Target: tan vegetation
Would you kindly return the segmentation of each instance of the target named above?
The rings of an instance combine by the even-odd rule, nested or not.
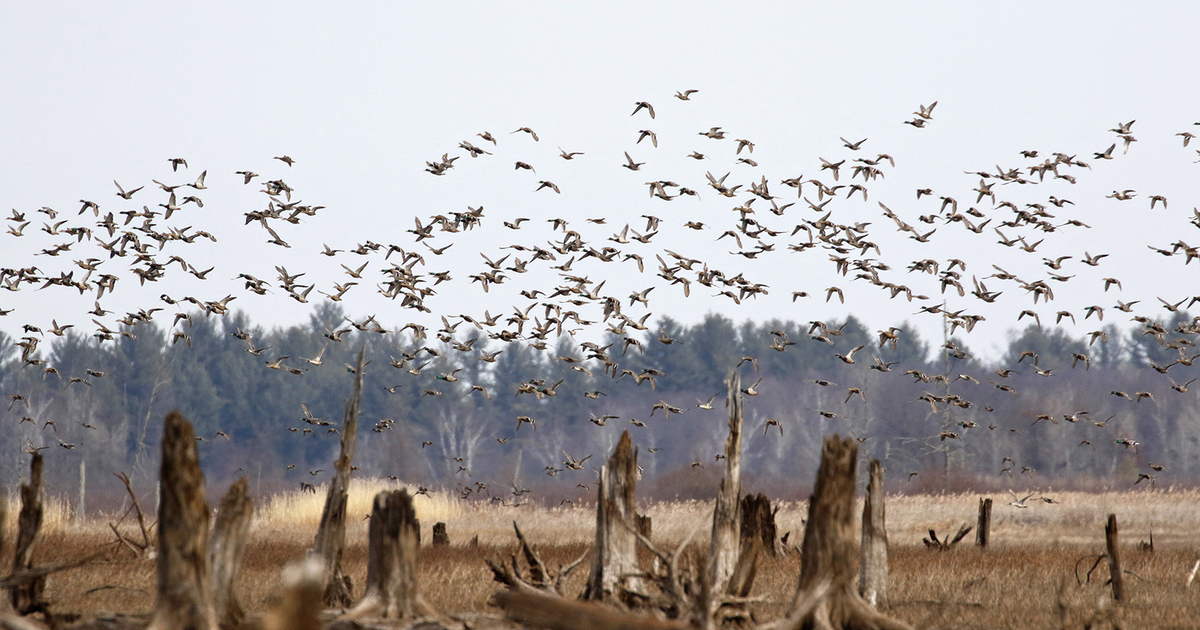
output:
[[[1044,493],[1059,503],[1032,502],[1023,510],[1008,505],[1010,498],[997,495],[989,551],[963,544],[949,553],[929,553],[919,541],[928,528],[951,531],[964,522],[974,523],[978,495],[892,495],[887,497],[891,615],[918,627],[1059,627],[1060,609],[1070,627],[1080,627],[1110,595],[1104,563],[1093,573],[1090,584],[1075,581],[1077,560],[1081,579],[1104,548],[1105,515],[1116,513],[1121,522],[1127,602],[1119,613],[1139,627],[1187,627],[1200,617],[1200,588],[1185,588],[1186,577],[1200,554],[1200,492],[1189,490],[1124,493]],[[420,591],[432,607],[446,612],[497,612],[486,603],[496,588],[482,558],[505,559],[516,550],[511,521],[516,519],[549,567],[571,563],[594,541],[595,513],[591,506],[539,506],[531,503],[516,508],[464,501],[433,490],[414,501],[423,536],[418,559]],[[148,613],[154,605],[155,561],[117,546],[107,524],[117,517],[99,514],[83,522],[72,520],[68,506],[48,496],[41,543],[34,557],[37,564],[53,564],[108,550],[101,560],[48,578],[45,593],[56,611],[94,615],[101,612]],[[279,592],[282,568],[308,551],[320,517],[322,490],[317,495],[290,493],[260,499],[239,577],[239,599],[251,618],[262,615]],[[355,597],[361,597],[367,566],[367,515],[376,492],[402,487],[394,482],[355,479],[350,488],[344,568],[355,582]],[[792,599],[800,569],[799,556],[761,557],[752,595],[765,599],[751,607],[758,620],[775,619]],[[653,518],[653,540],[669,544],[683,539],[693,529],[711,527],[712,502],[651,503],[638,510]],[[789,544],[799,545],[807,503],[782,501],[776,520],[781,536],[790,532]],[[433,549],[427,545],[434,522],[447,522],[452,546]],[[564,586],[565,593],[581,593],[587,572],[575,572]],[[10,497],[5,539],[14,540],[17,506]],[[1155,553],[1138,552],[1137,545],[1154,531]],[[477,534],[480,547],[465,546]],[[0,564],[11,563],[11,547]]]

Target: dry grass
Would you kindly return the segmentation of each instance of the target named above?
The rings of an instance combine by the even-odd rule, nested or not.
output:
[[[993,547],[985,552],[967,546],[948,553],[928,552],[919,541],[930,526],[941,534],[975,518],[977,495],[891,496],[887,503],[891,558],[890,589],[893,615],[923,627],[992,628],[1063,627],[1080,627],[1107,598],[1107,570],[1102,563],[1089,585],[1076,583],[1075,562],[1103,552],[1103,520],[1109,512],[1117,513],[1121,524],[1125,568],[1137,575],[1125,579],[1130,601],[1116,612],[1139,627],[1195,627],[1200,617],[1200,585],[1187,590],[1184,580],[1200,553],[1200,491],[1095,494],[1073,493],[1050,494],[1059,504],[1030,501],[1027,510],[1008,506],[1009,497],[994,496]],[[435,607],[452,612],[487,611],[486,599],[495,589],[482,558],[505,558],[515,550],[511,524],[515,518],[551,567],[571,561],[590,545],[595,515],[589,507],[507,507],[434,493],[415,500],[425,541],[434,522],[446,521],[454,545],[448,549],[421,548],[421,590]],[[49,508],[37,562],[59,562],[106,549],[105,558],[81,569],[50,577],[46,593],[57,610],[93,615],[99,612],[147,612],[153,605],[155,564],[114,546],[104,518],[72,523],[66,506]],[[246,551],[240,591],[245,607],[261,614],[277,591],[281,567],[303,555],[312,542],[325,496],[292,494],[271,497],[258,512]],[[646,505],[643,510],[653,518],[654,540],[670,545],[699,527],[698,541],[706,540],[711,517],[711,503],[686,502]],[[360,595],[366,568],[366,523],[355,516],[368,513],[373,493],[396,485],[362,480],[354,484],[349,508],[348,547],[343,561]],[[760,621],[777,616],[792,594],[799,571],[799,559],[793,554],[764,562],[753,592],[768,599],[754,610]],[[802,535],[806,504],[783,503],[777,518],[781,533],[791,531],[793,543]],[[1138,552],[1135,545],[1153,529],[1156,553]],[[574,574],[567,591],[580,591],[587,572],[585,565]],[[481,546],[469,549],[465,543],[478,534]],[[9,536],[16,506],[10,506]],[[1081,572],[1092,565],[1084,560]]]

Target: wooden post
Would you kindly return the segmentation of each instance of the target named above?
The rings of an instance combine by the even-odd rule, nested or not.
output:
[[[976,531],[977,535],[976,540],[976,544],[982,548],[986,548],[988,544],[990,535],[990,522],[993,502],[991,498],[980,498]]]
[[[432,532],[432,546],[449,546],[450,542],[445,522],[439,522],[434,524]]]
[[[81,458],[79,466],[79,481],[78,500],[76,512],[76,521],[82,523],[86,517],[86,505],[85,501],[86,489],[86,458]]]
[[[712,531],[708,560],[708,573],[711,592],[717,594],[725,594],[730,578],[738,561],[740,537],[740,462],[742,421],[742,397],[739,372],[731,370],[726,379],[729,433],[725,445],[725,474],[721,481],[714,509]]]
[[[319,527],[311,553],[321,558],[324,567],[323,588],[323,602],[331,607],[344,607],[352,603],[350,578],[342,573],[341,562],[345,544],[346,511],[352,462],[355,454],[356,432],[363,381],[365,346],[360,351],[356,364],[353,391],[346,404],[341,434],[340,455],[335,464],[334,476],[329,488]]]
[[[1124,600],[1123,578],[1119,560],[1117,519],[1115,514],[1109,514],[1105,530],[1108,563],[1112,588],[1113,599],[1119,602]]]
[[[859,592],[870,605],[878,609],[887,607],[888,561],[888,542],[886,528],[883,483],[883,467],[878,459],[871,459],[869,467],[869,480],[862,518],[861,569]]]
[[[200,468],[194,432],[191,424],[176,410],[166,416],[163,431],[160,476],[160,496],[158,516],[157,601],[148,630],[174,630],[180,628],[203,630],[217,630],[218,626],[213,606],[208,557],[209,527],[209,510],[205,500],[205,479]]]
[[[375,617],[395,619],[412,619],[419,613],[428,612],[419,601],[416,562],[416,520],[411,498],[406,490],[381,491],[374,500],[368,531],[369,552],[365,594],[360,602],[341,617],[347,620]]]
[[[582,598],[586,600],[629,601],[625,591],[646,594],[640,578],[622,578],[628,575],[640,573],[636,556],[635,488],[637,473],[637,453],[633,448],[630,434],[627,429],[622,435],[611,456],[601,469],[598,495],[595,556]]]
[[[248,479],[242,476],[230,488],[222,499],[217,517],[210,548],[210,557],[213,579],[214,610],[221,626],[238,626],[246,616],[239,603],[235,589],[253,512],[252,502],[248,494]]]
[[[775,626],[780,630],[797,630],[801,628],[876,628],[884,630],[909,629],[907,624],[878,613],[858,594],[853,581],[857,573],[852,523],[856,484],[857,444],[853,438],[841,439],[836,435],[825,438],[821,461],[809,506],[807,524],[803,540],[800,577],[791,608]]]
[[[12,567],[14,574],[31,569],[33,565],[32,555],[39,537],[43,514],[42,491],[43,459],[40,452],[34,452],[32,457],[29,482],[20,486],[21,508],[18,518],[18,533]],[[42,596],[46,578],[42,576],[27,583],[11,588],[9,592],[9,599],[15,611],[22,616],[43,609],[45,603]]]

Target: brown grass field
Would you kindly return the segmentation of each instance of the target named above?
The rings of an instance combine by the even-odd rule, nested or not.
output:
[[[1098,611],[1111,609],[1127,628],[1200,628],[1200,584],[1185,584],[1200,555],[1200,490],[1114,493],[1049,493],[1059,504],[1030,500],[1026,510],[1009,506],[1010,497],[994,495],[992,544],[986,552],[973,547],[974,532],[955,551],[928,551],[920,541],[931,526],[941,535],[954,532],[962,522],[974,523],[979,495],[889,495],[887,513],[890,548],[890,614],[921,628],[1079,628]],[[442,493],[415,498],[424,541],[428,541],[433,522],[446,521],[453,545],[447,550],[422,546],[420,558],[421,592],[434,607],[448,613],[497,613],[486,601],[496,588],[482,558],[507,558],[516,548],[511,522],[515,519],[550,567],[570,562],[587,548],[593,536],[595,512],[588,506],[544,507],[528,504],[518,508],[463,502]],[[103,551],[101,558],[85,566],[49,577],[46,593],[56,613],[79,613],[86,618],[108,613],[145,614],[154,604],[155,562],[116,546],[105,516],[73,523],[64,504],[49,501],[41,539],[34,556],[38,564],[56,563]],[[257,510],[242,569],[240,599],[253,616],[263,613],[278,593],[281,568],[306,553],[317,527],[325,492],[316,495],[278,494]],[[698,527],[695,546],[707,545],[712,503],[693,501],[645,505],[644,512],[653,518],[653,539],[661,546],[672,547]],[[792,596],[800,568],[799,555],[792,553],[763,562],[752,593],[763,600],[752,607],[757,620],[779,617]],[[358,480],[352,488],[345,568],[360,595],[366,570],[366,515],[372,495],[395,484]],[[1076,581],[1077,562],[1081,577],[1104,550],[1104,520],[1109,512],[1118,514],[1128,601],[1117,608],[1110,604],[1106,565],[1100,563],[1089,584]],[[782,503],[776,520],[781,534],[791,531],[791,544],[800,543],[807,506],[803,503]],[[581,591],[587,563],[573,574],[567,593]],[[6,539],[12,541],[16,505],[10,505]],[[1153,530],[1155,552],[1137,549]],[[130,536],[137,527],[128,518],[119,527]],[[479,547],[465,545],[474,535],[479,537]]]

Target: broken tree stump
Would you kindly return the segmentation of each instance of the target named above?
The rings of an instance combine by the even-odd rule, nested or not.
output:
[[[598,494],[595,556],[582,598],[595,601],[617,601],[630,604],[633,597],[644,597],[645,591],[640,578],[630,576],[642,573],[637,564],[637,550],[635,498],[635,487],[637,476],[637,452],[633,449],[631,435],[625,430],[611,456],[601,469]]]
[[[43,459],[39,451],[32,454],[29,483],[20,486],[21,508],[18,517],[18,533],[12,567],[13,575],[33,568],[32,555],[38,539],[43,518],[42,487]],[[45,576],[41,576],[9,589],[9,600],[14,610],[22,616],[44,609],[45,603],[42,595],[45,584]]]
[[[157,600],[148,630],[172,630],[183,628],[202,630],[216,630],[218,626],[213,606],[212,589],[208,560],[209,510],[205,500],[205,479],[200,467],[193,426],[176,410],[166,416],[163,432],[160,474],[160,497],[158,513]]]
[[[1109,514],[1105,529],[1107,554],[1113,600],[1119,602],[1124,600],[1123,578],[1120,565],[1118,545],[1118,528],[1115,514]]]
[[[853,438],[843,440],[836,435],[824,439],[821,461],[809,506],[807,524],[803,540],[800,577],[791,608],[773,627],[779,630],[797,630],[801,628],[866,629],[898,630],[911,628],[907,624],[878,613],[859,595],[854,583],[857,572],[855,542],[853,536],[853,512],[856,482],[857,445]]]
[[[747,538],[756,537],[761,540],[764,552],[768,555],[774,557],[778,555],[779,540],[778,533],[774,518],[778,508],[773,509],[768,498],[762,492],[754,495],[746,495],[742,497],[740,509],[741,517],[740,539],[744,542]]]
[[[978,547],[986,548],[988,544],[990,535],[990,525],[993,502],[991,498],[980,498],[979,505],[979,510],[976,531],[976,543]]]
[[[739,374],[735,368],[726,376],[729,432],[725,444],[725,473],[721,481],[714,508],[712,531],[708,560],[708,582],[713,593],[725,593],[738,561],[740,536],[740,516],[739,512],[741,435],[742,431],[742,396]]]
[[[436,547],[439,546],[449,546],[450,542],[445,522],[439,522],[434,524],[432,532],[432,545]]]
[[[357,424],[362,390],[365,350],[364,345],[358,356],[354,373],[355,377],[352,393],[346,402],[343,425],[341,429],[340,454],[335,464],[334,476],[328,491],[325,504],[311,554],[321,558],[323,565],[323,602],[331,607],[345,607],[352,603],[352,586],[349,576],[343,575],[341,562],[345,546],[346,512],[352,462],[355,454]]]
[[[279,602],[263,617],[262,624],[264,630],[321,630],[320,618],[322,607],[321,598],[324,586],[322,576],[324,568],[318,557],[310,556],[301,562],[290,565],[284,569],[282,574],[283,594]]]
[[[427,607],[422,604],[418,592],[416,560],[417,546],[417,523],[411,498],[406,490],[381,491],[375,498],[370,519],[368,536],[369,550],[365,593],[361,601],[340,618],[346,620],[374,617],[393,619],[412,619],[419,614],[428,614]]]
[[[877,608],[887,608],[888,558],[888,542],[886,528],[883,483],[883,468],[879,460],[871,459],[869,467],[869,480],[862,518],[861,553],[861,569],[859,592],[870,605]]]
[[[213,582],[213,600],[215,613],[221,626],[237,626],[246,616],[238,600],[235,588],[253,512],[252,502],[248,494],[248,482],[246,477],[241,477],[230,488],[222,499],[217,516],[210,547],[210,557]]]

